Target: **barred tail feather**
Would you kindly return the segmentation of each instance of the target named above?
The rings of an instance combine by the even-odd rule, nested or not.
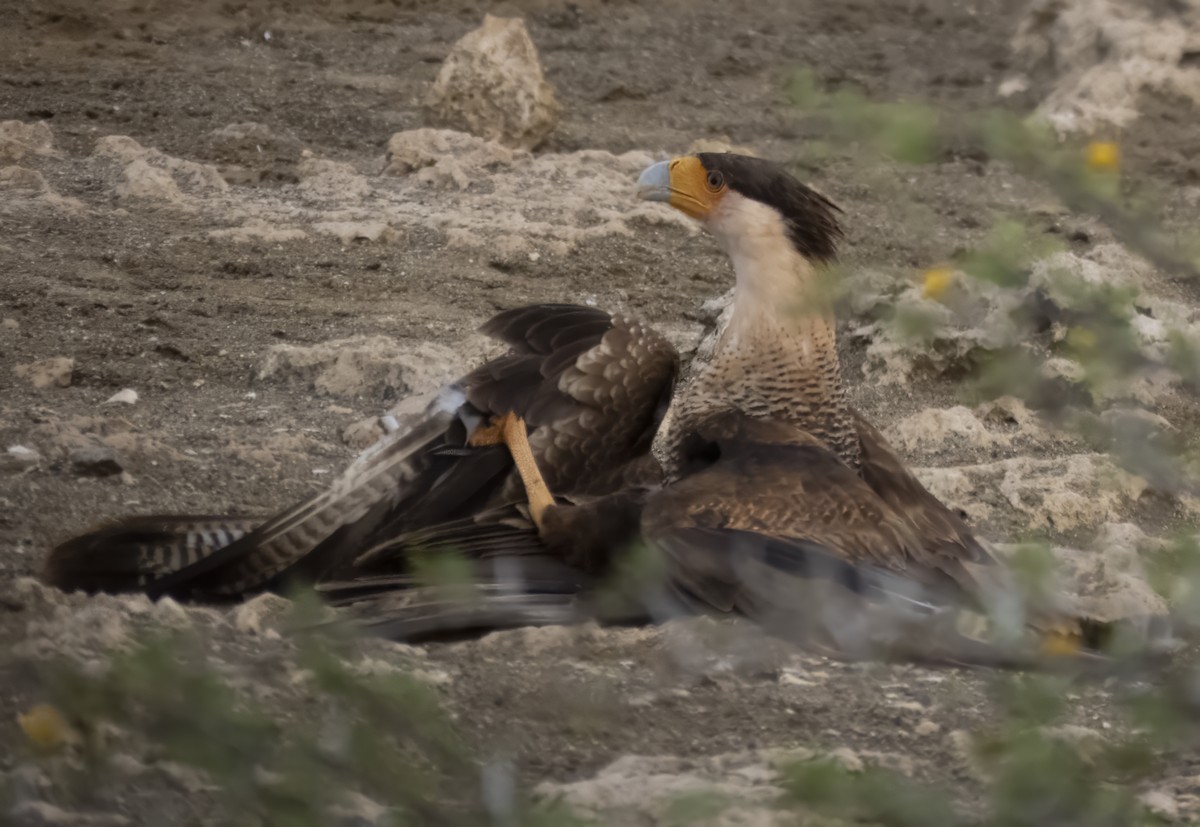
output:
[[[51,552],[45,574],[47,582],[65,591],[108,592],[142,591],[158,579],[195,565],[250,533],[255,527],[255,520],[239,517],[157,515],[127,518],[104,525],[61,544]]]

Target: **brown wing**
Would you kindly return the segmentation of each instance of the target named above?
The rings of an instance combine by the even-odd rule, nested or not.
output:
[[[912,660],[994,666],[1019,666],[1030,662],[1028,653],[965,637],[954,624],[965,595],[955,579],[935,563],[911,528],[870,486],[820,442],[782,422],[757,422],[731,413],[707,424],[687,445],[692,462],[682,480],[649,497],[641,524],[646,541],[664,557],[667,591],[662,602],[743,614],[773,633],[837,656]]]
[[[650,499],[643,522],[644,531],[651,540],[682,528],[747,532],[813,549],[850,564],[895,573],[931,589],[953,590],[953,583],[930,564],[916,534],[865,482],[824,445],[806,433],[787,424],[728,414],[708,420],[697,432],[688,450],[700,457],[701,467]],[[709,579],[723,568],[708,561],[679,558],[679,579],[718,608],[729,611],[738,601],[738,580]],[[704,450],[710,451],[705,468]]]
[[[655,330],[637,321],[590,308],[567,305],[539,305],[498,314],[482,330],[510,344],[510,353],[481,367],[464,380],[469,401],[483,410],[498,412],[512,411],[523,417],[531,430],[530,443],[550,490],[559,495],[605,495],[621,488],[633,472],[644,472],[651,442],[666,411],[678,367],[678,356],[673,346]],[[625,467],[636,460],[643,460],[635,470]]]
[[[90,589],[144,588],[152,593],[210,597],[259,590],[292,575],[310,579],[347,574],[341,570],[362,551],[427,526],[461,520],[504,503],[506,493],[519,494],[504,447],[467,448],[469,430],[494,415],[514,411],[526,417],[545,444],[539,459],[567,491],[621,475],[625,464],[641,469],[678,361],[673,348],[650,329],[591,308],[566,305],[539,305],[498,314],[483,329],[510,345],[510,351],[449,386],[415,426],[382,441],[352,465],[328,490],[274,517],[233,542],[206,545],[198,555],[176,556],[170,539],[147,545],[143,525],[136,520],[67,542],[54,551],[46,573],[51,582],[73,587],[72,572],[88,571]],[[153,518],[163,525],[183,522],[170,516]],[[105,577],[105,568],[120,576]]]
[[[989,595],[1009,586],[1001,581],[1005,574],[987,548],[978,540],[960,517],[936,498],[912,475],[876,428],[856,413],[855,420],[861,447],[860,472],[863,480],[916,537],[924,564],[944,572],[978,603],[986,603]]]

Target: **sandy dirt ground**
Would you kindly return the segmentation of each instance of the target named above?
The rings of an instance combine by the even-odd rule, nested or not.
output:
[[[1196,285],[1162,275],[1121,248],[1098,222],[1065,214],[1044,187],[977,153],[948,151],[930,166],[859,168],[857,154],[836,146],[813,153],[821,128],[786,100],[786,78],[803,66],[830,88],[855,88],[878,100],[924,99],[952,114],[999,106],[1026,112],[1049,94],[1057,76],[1012,46],[1027,3],[948,0],[601,2],[206,2],[11,0],[0,5],[0,120],[21,122],[0,135],[0,451],[0,644],[17,652],[1,673],[0,770],[20,779],[21,796],[73,809],[23,759],[13,715],[38,700],[37,662],[57,648],[91,660],[173,612],[119,599],[56,595],[30,584],[52,544],[103,519],[133,512],[270,513],[320,489],[369,441],[372,419],[409,396],[432,390],[490,351],[474,329],[496,310],[534,301],[581,301],[642,316],[688,346],[708,317],[701,304],[727,291],[732,278],[717,247],[675,215],[632,200],[632,182],[643,165],[706,139],[788,162],[846,210],[846,271],[883,279],[895,293],[926,269],[981,241],[998,215],[1017,208],[1036,216],[1035,229],[1062,243],[1070,263],[1127,278],[1190,325],[1200,314]],[[977,782],[961,745],[993,717],[988,677],[897,667],[853,667],[799,654],[743,628],[700,621],[659,630],[523,630],[409,651],[380,645],[371,657],[421,663],[481,754],[511,754],[524,784],[548,783],[601,816],[614,806],[603,790],[654,775],[668,791],[696,782],[751,788],[771,749],[846,749],[854,760],[890,766],[970,795]],[[1037,533],[1054,541],[1090,599],[1146,607],[1155,599],[1134,574],[1138,547],[1195,522],[1193,502],[1115,467],[1105,454],[1012,401],[963,407],[953,367],[885,350],[863,305],[845,318],[841,345],[853,402],[887,431],[932,488],[997,543]],[[419,130],[431,124],[421,103],[449,50],[486,12],[524,17],[563,110],[557,128],[535,154],[515,153],[462,134],[445,146]],[[1168,226],[1196,222],[1200,173],[1194,150],[1195,105],[1176,87],[1143,90],[1134,117],[1107,132],[1120,137],[1125,171],[1166,191]],[[298,722],[306,713],[287,671],[288,645],[223,611],[184,615],[233,671],[253,662]],[[140,777],[124,779],[84,808],[151,825],[164,814],[207,814],[210,801],[152,763]],[[1196,805],[1200,757],[1176,756],[1145,789],[1183,814]],[[1191,441],[1200,416],[1178,388],[1155,386],[1131,401]],[[1100,734],[1116,723],[1104,688],[1081,687],[1071,707],[1075,724]],[[623,802],[641,814],[611,817],[612,823],[657,823],[653,804]],[[419,174],[391,163],[400,149],[424,158]],[[1023,79],[1006,98],[997,90],[1012,77]]]

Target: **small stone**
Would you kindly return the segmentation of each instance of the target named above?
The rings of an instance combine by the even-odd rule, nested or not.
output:
[[[924,737],[934,735],[941,731],[941,726],[932,720],[922,720],[914,729],[914,734]]]
[[[239,631],[251,634],[266,635],[292,607],[291,601],[277,595],[266,593],[253,598],[235,609],[233,615],[233,626]]]
[[[15,332],[19,330],[20,326],[19,322],[17,320],[9,317],[0,320],[0,330],[3,330],[11,332]]]
[[[121,753],[112,754],[108,759],[108,765],[122,775],[129,777],[136,777],[141,775],[147,771],[147,765],[132,755]]]
[[[46,122],[27,123],[15,120],[0,121],[0,166],[17,163],[29,155],[46,155],[53,154],[53,133]]]
[[[778,681],[779,685],[790,686],[810,687],[818,685],[816,683],[799,676],[795,671],[785,669],[779,676]]]
[[[154,617],[164,625],[176,628],[189,628],[192,624],[192,619],[186,609],[171,597],[161,597],[153,606]]]
[[[13,369],[14,374],[19,378],[27,379],[34,388],[41,389],[52,387],[70,387],[75,363],[73,359],[66,357],[53,357],[31,363],[16,365]]]
[[[129,819],[121,815],[108,813],[92,813],[68,811],[43,801],[22,801],[11,808],[7,813],[14,819],[13,823],[25,825],[56,825],[79,824],[91,827],[122,827],[131,823]]]
[[[70,453],[69,458],[73,471],[80,476],[103,477],[119,474],[124,470],[113,449],[103,445],[95,445],[76,449]]]
[[[1162,818],[1172,821],[1178,818],[1179,812],[1178,804],[1173,796],[1162,790],[1152,790],[1141,794],[1138,799],[1151,813]]]
[[[832,759],[848,772],[856,773],[864,771],[864,763],[857,753],[848,747],[839,747],[831,752],[828,756]]]
[[[522,20],[485,15],[482,25],[459,40],[445,60],[426,102],[436,118],[452,128],[463,128],[476,135],[520,149],[533,149],[549,135],[557,123],[559,108],[553,87],[545,80],[536,49]]]
[[[136,403],[139,397],[137,392],[129,387],[116,393],[106,400],[105,404],[127,404],[132,405]]]
[[[12,470],[23,471],[37,466],[41,460],[41,456],[37,451],[22,445],[14,445],[7,448],[4,465]]]
[[[344,443],[355,450],[362,450],[376,443],[385,433],[385,427],[381,426],[381,417],[371,417],[352,423],[344,429],[341,436]]]
[[[452,676],[444,670],[438,669],[418,669],[411,670],[409,674],[414,679],[429,686],[444,686],[450,684],[453,680]]]

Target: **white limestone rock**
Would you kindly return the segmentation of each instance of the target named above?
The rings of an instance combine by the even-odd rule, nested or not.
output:
[[[516,148],[534,149],[549,135],[557,123],[559,108],[553,88],[545,79],[536,49],[522,20],[486,15],[482,25],[459,40],[446,59],[426,101],[435,118],[443,123]]]

